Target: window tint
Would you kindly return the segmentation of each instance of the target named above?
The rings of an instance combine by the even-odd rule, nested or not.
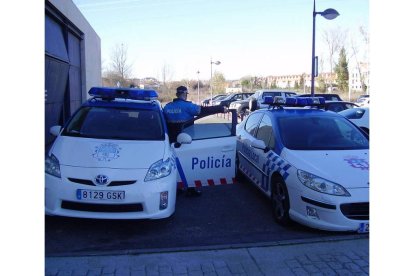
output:
[[[327,109],[334,112],[339,112],[345,109],[345,107],[340,103],[333,103],[329,104]]]
[[[245,125],[245,130],[250,133],[250,134],[254,136],[255,133],[259,123],[260,119],[261,118],[263,114],[261,113],[253,113],[255,114],[251,114],[247,120],[246,124]]]
[[[323,116],[319,117],[309,117],[286,117],[278,119],[280,134],[281,134],[282,142],[287,148],[294,150],[341,150],[364,149],[369,149],[369,143],[368,139],[359,128],[355,126],[343,117],[327,117]]]
[[[275,142],[272,125],[271,120],[267,115],[264,115],[262,120],[260,123],[256,136],[257,139],[264,141],[265,145],[270,148],[274,149]]]
[[[74,136],[92,138],[130,140],[164,140],[164,132],[160,112],[155,110],[142,110],[119,108],[97,107],[83,107],[73,117],[64,131],[62,135],[70,136]]]
[[[263,92],[262,98],[269,96],[273,97],[277,96],[281,96],[282,95],[281,92]]]
[[[192,138],[192,140],[199,140],[216,138],[233,136],[232,131],[232,122],[227,119],[228,118],[218,116],[215,114],[207,116],[198,118],[192,123],[187,126],[185,125],[182,132],[189,134]]]

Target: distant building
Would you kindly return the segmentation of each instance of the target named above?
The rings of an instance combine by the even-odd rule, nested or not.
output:
[[[226,94],[231,93],[241,93],[242,91],[242,87],[227,87],[225,90]]]
[[[47,149],[53,140],[53,136],[49,134],[49,128],[54,125],[63,125],[71,115],[87,98],[87,91],[93,86],[101,86],[101,45],[99,37],[72,1],[52,0],[46,0],[45,5],[45,144]]]
[[[350,74],[349,79],[349,84],[350,88],[352,91],[361,92],[363,91],[363,81],[367,88],[367,92],[369,95],[369,86],[370,88],[369,79],[370,72],[369,69],[369,63],[359,63],[359,66],[355,66]]]

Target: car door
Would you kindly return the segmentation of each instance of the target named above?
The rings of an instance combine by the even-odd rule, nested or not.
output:
[[[197,187],[230,184],[234,182],[235,172],[236,140],[236,131],[237,117],[236,112],[234,109],[230,120],[223,114],[216,114],[196,119],[193,124],[183,128],[182,132],[191,137],[190,142],[176,143],[171,144],[171,148],[176,157],[176,163],[179,174],[177,181],[178,187]]]
[[[244,125],[244,129],[240,133],[238,148],[238,160],[240,165],[240,169],[254,184],[258,185],[261,177],[261,173],[259,171],[259,155],[260,151],[251,146],[255,139],[256,132],[259,126],[260,119],[262,118],[263,114],[262,112],[255,112],[250,115],[246,121]]]
[[[254,149],[258,157],[258,165],[256,169],[257,171],[259,181],[257,185],[265,192],[270,194],[270,183],[269,179],[270,175],[270,171],[273,169],[270,160],[277,156],[273,152],[275,149],[275,136],[271,119],[266,113],[262,118],[255,135],[255,139],[263,141],[266,147],[266,151],[262,149]]]

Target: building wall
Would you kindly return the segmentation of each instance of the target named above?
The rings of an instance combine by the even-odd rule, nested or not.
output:
[[[78,9],[71,0],[46,0],[45,11],[45,149],[47,150],[55,138],[49,132],[50,127],[54,125],[64,125],[70,117],[87,98],[87,91],[93,86],[100,86],[102,82],[101,75],[101,50],[99,37]]]
[[[71,0],[47,0],[55,7],[78,28],[83,32],[84,36],[83,42],[81,45],[84,58],[82,67],[84,68],[83,77],[84,82],[82,87],[83,99],[87,99],[87,93],[92,86],[102,86],[101,69],[101,43],[100,38],[98,35],[76,6]]]

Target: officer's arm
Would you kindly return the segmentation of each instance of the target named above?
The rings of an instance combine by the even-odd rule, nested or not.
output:
[[[219,113],[223,113],[224,111],[224,106],[203,106],[201,107],[201,111],[199,115],[200,116],[204,116]]]

